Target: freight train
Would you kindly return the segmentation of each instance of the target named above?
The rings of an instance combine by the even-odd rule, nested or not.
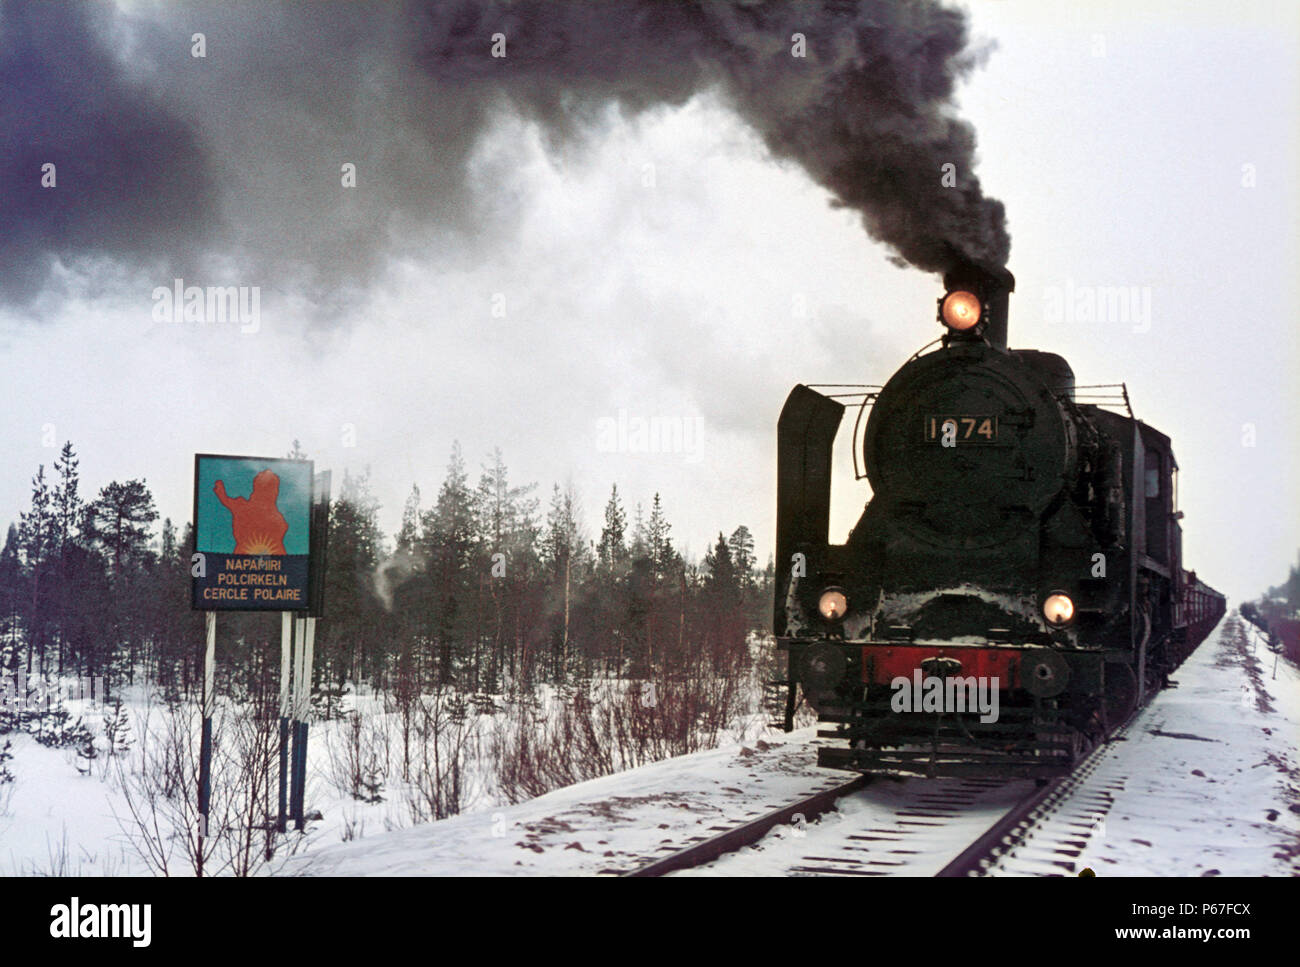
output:
[[[962,262],[946,274],[937,313],[943,336],[907,361],[882,388],[795,386],[778,420],[777,567],[773,627],[788,660],[784,727],[792,730],[799,695],[815,710],[830,742],[817,752],[822,765],[870,773],[913,775],[999,774],[1042,778],[1069,772],[1081,756],[1124,724],[1212,629],[1224,612],[1225,598],[1183,567],[1176,463],[1169,437],[1133,416],[1125,384],[1078,388],[1067,360],[1051,352],[1007,347],[1007,309],[1015,278],[1005,269]],[[843,545],[828,540],[833,443],[848,407],[855,407],[854,464],[870,482],[871,499]]]

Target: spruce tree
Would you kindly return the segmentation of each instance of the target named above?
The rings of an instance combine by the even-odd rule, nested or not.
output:
[[[65,554],[69,543],[73,540],[81,519],[83,503],[78,493],[79,485],[78,461],[72,445],[69,441],[64,444],[55,466],[57,480],[53,496],[53,510],[58,541],[57,550],[61,557]]]
[[[582,579],[586,545],[578,522],[579,512],[577,498],[571,484],[562,492],[557,484],[553,488],[552,498],[547,518],[547,527],[543,543],[544,560],[549,571],[553,590],[552,612],[557,616],[556,629],[552,636],[552,671],[557,680],[563,680],[570,655],[576,589]]]
[[[755,571],[756,561],[754,554],[754,540],[748,528],[741,524],[732,533],[727,542],[738,585],[745,592],[752,590],[756,581]]]
[[[400,527],[395,539],[396,546],[395,555],[409,554],[414,550],[419,538],[420,504],[421,497],[418,485],[413,484],[411,491],[404,503]]]
[[[325,577],[325,595],[329,610],[328,620],[322,624],[315,655],[318,673],[313,679],[324,706],[324,717],[329,720],[337,714],[340,701],[347,693],[347,682],[353,674],[358,651],[367,655],[379,643],[380,605],[374,593],[374,578],[383,550],[383,539],[378,521],[380,505],[370,489],[370,472],[368,467],[356,476],[345,470],[339,495],[330,505],[330,544]]]
[[[15,782],[15,777],[9,766],[13,758],[11,740],[6,739],[0,747],[0,786]]]
[[[510,645],[511,666],[519,648],[529,583],[536,577],[537,499],[533,494],[536,484],[511,486],[501,450],[496,447],[490,456],[490,463],[483,464],[475,498],[475,517],[478,522],[478,543],[482,551],[475,565],[478,592],[475,603],[487,652],[486,661],[475,660],[475,672],[480,672],[476,686],[480,692],[476,700],[484,709],[493,702],[489,695],[499,690],[507,663],[507,645]]]
[[[142,478],[123,482],[113,481],[101,489],[96,499],[85,510],[83,531],[91,547],[100,550],[109,564],[111,603],[105,616],[108,633],[104,654],[91,659],[91,665],[102,667],[109,683],[116,674],[133,682],[137,664],[137,646],[142,643],[147,631],[146,615],[156,592],[156,580],[150,577],[158,561],[149,544],[150,529],[158,517],[153,497]]]
[[[705,582],[706,589],[717,599],[719,604],[725,603],[728,607],[734,607],[739,601],[739,585],[728,542],[720,531],[715,545],[705,558],[705,566],[708,572]]]
[[[663,581],[680,578],[684,566],[679,554],[673,548],[670,537],[671,526],[667,520],[660,501],[660,495],[656,493],[653,500],[651,512],[646,531],[647,549],[653,565],[653,570],[656,580]]]
[[[10,523],[3,548],[0,552],[0,675],[15,670],[18,658],[17,651],[18,617],[23,597],[23,583],[20,556],[20,539],[17,525]]]
[[[55,558],[51,570],[51,604],[58,644],[58,673],[63,674],[66,656],[66,640],[69,625],[76,621],[72,613],[76,609],[75,568],[77,558],[75,545],[83,512],[83,503],[78,493],[79,485],[78,462],[71,441],[64,444],[55,466],[56,480],[52,495],[53,532],[51,552]]]
[[[607,575],[615,575],[621,573],[626,563],[628,553],[625,541],[627,518],[621,504],[616,484],[614,484],[604,511],[604,517],[600,540],[597,550],[597,558],[603,572]]]
[[[119,696],[110,708],[106,710],[103,717],[105,745],[107,754],[110,757],[125,753],[133,743],[129,715]]]
[[[632,535],[629,549],[629,553],[632,560],[647,559],[651,557],[647,536],[642,504],[638,502],[635,508]]]
[[[431,606],[428,618],[429,636],[436,644],[436,676],[440,683],[450,682],[457,677],[455,662],[469,631],[465,602],[469,595],[471,567],[476,535],[474,508],[460,444],[454,442],[446,474],[433,510],[422,516],[421,550],[428,564],[427,582],[431,593]]]
[[[54,521],[51,492],[45,476],[44,465],[40,465],[32,483],[31,511],[20,514],[19,537],[26,574],[26,588],[29,597],[25,602],[25,636],[27,640],[27,652],[26,667],[29,674],[33,671],[33,647],[37,651],[39,671],[43,676],[45,669],[45,642],[48,611],[49,582],[47,576],[53,555]]]

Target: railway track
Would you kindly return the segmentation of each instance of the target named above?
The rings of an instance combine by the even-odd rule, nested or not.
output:
[[[906,792],[893,802],[884,796],[838,825],[844,827],[818,844],[818,849],[781,866],[770,864],[753,875],[839,875],[848,876],[917,875],[951,877],[994,875],[1074,876],[1082,873],[1082,857],[1092,842],[1104,838],[1106,817],[1130,778],[1115,751],[1162,689],[1153,689],[1108,740],[1095,747],[1071,773],[1038,787],[1026,781],[990,778],[906,780]],[[746,816],[733,826],[710,828],[715,836],[697,837],[681,847],[663,846],[664,854],[621,875],[656,876],[704,867],[725,856],[759,844],[769,833],[801,816],[803,821],[793,830],[793,843],[806,836],[805,823],[838,810],[840,806],[873,794],[890,778],[860,776],[830,785],[785,806]],[[1000,804],[992,821],[980,822],[980,811]],[[1199,633],[1187,656],[1209,635]],[[979,827],[954,843],[973,823]]]
[[[1125,776],[1100,789],[1081,790],[1094,776],[1099,760],[1083,763],[1078,772],[1051,782],[1008,813],[935,875],[941,877],[957,877],[991,875],[1056,875],[1075,874],[1080,871],[1076,862],[1094,835],[1104,831],[1104,820],[1114,801],[1114,794],[1124,788]]]
[[[983,778],[896,781],[885,777],[858,776],[820,788],[796,801],[744,818],[734,825],[713,827],[710,835],[663,848],[664,854],[622,874],[626,876],[650,877],[699,868],[758,843],[776,828],[789,827],[793,833],[768,852],[798,855],[775,856],[767,871],[774,875],[868,876],[919,875],[947,877],[989,875],[1068,875],[1076,872],[1076,861],[1092,837],[1104,831],[1104,818],[1127,779],[1106,766],[1113,760],[1114,741],[1099,746],[1070,774],[1038,787],[1029,781]],[[808,836],[827,824],[807,825],[843,806],[848,813],[826,835]],[[1127,727],[1116,732],[1115,739],[1122,739]],[[726,873],[725,862],[716,872]]]
[[[708,863],[724,855],[755,843],[777,826],[810,821],[833,809],[840,798],[864,788],[872,777],[859,775],[847,781],[833,784],[791,803],[731,827],[715,827],[717,834],[710,837],[698,837],[688,842],[684,847],[671,849],[670,854],[622,874],[633,877],[655,877]]]
[[[994,875],[1076,875],[1081,872],[1077,860],[1094,836],[1104,835],[1106,817],[1114,803],[1115,793],[1122,791],[1129,777],[1112,769],[1114,742],[1123,740],[1129,728],[1126,724],[1106,743],[1099,746],[1070,774],[1052,781],[1002,818],[935,875],[945,877]]]

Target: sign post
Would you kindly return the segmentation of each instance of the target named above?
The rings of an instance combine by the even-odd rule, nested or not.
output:
[[[292,643],[292,612],[284,611],[281,615],[281,672],[279,732],[279,787],[277,825],[277,832],[282,833],[286,832],[287,813],[286,808],[290,702],[291,687],[290,678]]]
[[[329,474],[314,475],[311,461],[211,454],[195,455],[194,529],[196,549],[191,562],[192,608],[206,612],[206,642],[202,699],[203,715],[199,778],[199,858],[196,871],[202,876],[202,853],[211,799],[212,720],[215,707],[216,611],[277,611],[281,613],[280,776],[276,830],[285,832],[290,811],[301,830],[306,772],[306,719],[310,706],[313,617],[310,632],[304,627],[309,607],[313,616],[322,613],[324,554],[327,539]]]
[[[308,609],[305,617],[299,616],[296,622],[296,651],[297,671],[292,703],[294,714],[291,810],[297,830],[303,830],[305,823],[304,815],[311,688],[311,682],[314,666],[314,645],[316,620],[323,612],[324,584],[330,498],[331,474],[327,471],[314,476],[313,490],[310,562],[308,577]]]
[[[207,832],[211,787],[212,717],[214,704],[216,612],[209,610],[206,614],[206,640],[201,706],[202,723],[201,730],[198,810],[199,818],[196,858],[196,873],[199,878],[203,876],[204,842]]]
[[[303,829],[303,804],[304,794],[301,764],[304,751],[304,739],[302,727],[303,711],[305,641],[304,618],[296,616],[294,622],[294,637],[295,641],[293,687],[291,784],[290,807],[296,830]]]

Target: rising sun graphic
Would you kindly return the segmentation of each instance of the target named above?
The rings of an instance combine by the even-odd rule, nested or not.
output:
[[[242,553],[257,555],[268,555],[276,553],[275,546],[276,542],[272,537],[263,533],[250,536],[244,544]]]

